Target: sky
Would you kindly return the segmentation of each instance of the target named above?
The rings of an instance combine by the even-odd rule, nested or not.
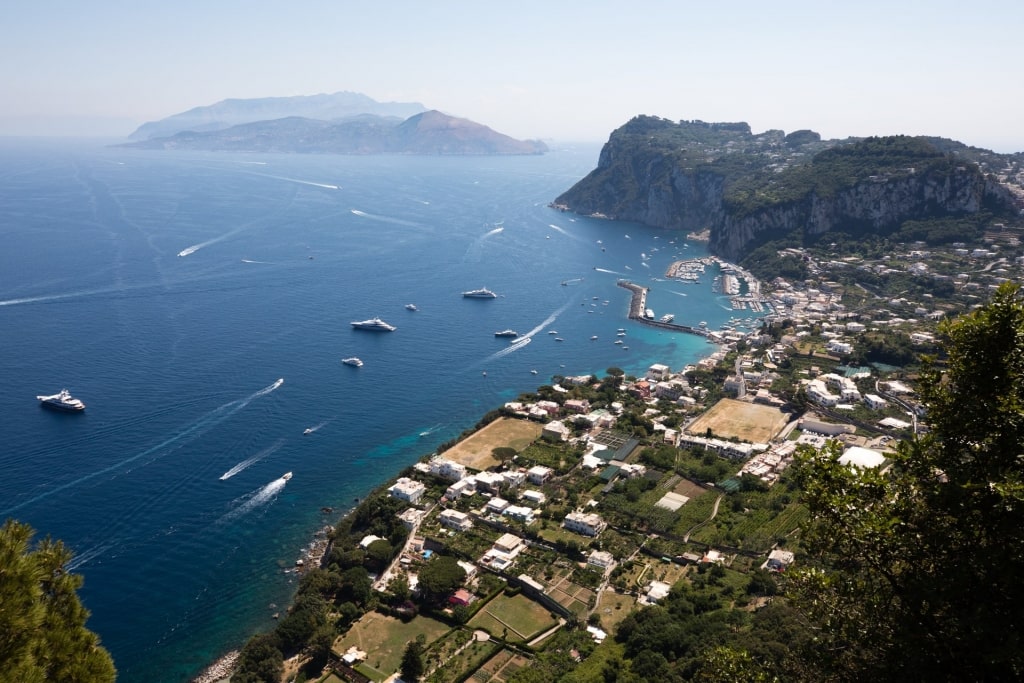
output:
[[[127,136],[140,124],[224,99],[359,92],[380,101],[414,102],[483,124],[510,136],[560,142],[605,141],[613,130],[640,113],[674,120],[747,121],[754,131],[814,129],[827,139],[892,134],[937,135],[1002,152],[1024,151],[1024,67],[1018,50],[1024,25],[1024,3],[1019,0],[758,1],[528,0],[500,2],[452,0],[442,2],[321,0],[88,0],[8,1],[3,11],[0,51],[0,136]]]

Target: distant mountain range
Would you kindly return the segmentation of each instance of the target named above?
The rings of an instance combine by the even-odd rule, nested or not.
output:
[[[121,146],[146,149],[304,153],[363,154],[470,155],[509,155],[542,154],[548,150],[542,141],[515,139],[474,122],[427,109],[419,103],[381,103],[358,93],[341,92],[330,95],[234,100],[226,100],[210,106],[196,108],[140,127],[128,138],[133,141]]]

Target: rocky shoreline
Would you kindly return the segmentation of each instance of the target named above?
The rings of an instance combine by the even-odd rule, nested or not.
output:
[[[236,664],[240,655],[240,650],[234,650],[221,657],[197,676],[191,679],[190,683],[215,683],[228,680],[233,672]]]

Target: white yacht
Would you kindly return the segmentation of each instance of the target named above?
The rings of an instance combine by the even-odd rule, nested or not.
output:
[[[382,331],[391,332],[398,328],[385,322],[378,317],[375,317],[370,319],[362,321],[354,321],[350,324],[356,329],[374,331]]]
[[[361,367],[365,364],[357,357],[350,357],[342,360],[342,363],[348,365],[356,367]]]
[[[85,410],[85,404],[80,400],[71,396],[67,389],[63,389],[55,395],[42,395],[36,396],[42,406],[56,410],[71,412],[77,412]]]
[[[418,307],[414,304],[410,303],[405,305],[405,309],[412,311],[417,311]]]
[[[479,289],[466,291],[462,293],[462,296],[466,298],[493,299],[497,297],[497,294],[486,288],[481,288]]]

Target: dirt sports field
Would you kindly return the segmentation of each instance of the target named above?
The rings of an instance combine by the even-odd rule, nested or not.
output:
[[[542,433],[543,425],[531,421],[504,418],[500,418],[443,453],[441,456],[475,470],[484,470],[500,463],[492,457],[492,449],[500,447],[510,447],[520,452],[538,438]]]
[[[734,438],[755,443],[766,443],[787,424],[787,415],[776,408],[732,399],[723,399],[686,429],[688,433],[702,437],[710,427],[714,436],[720,438]]]

